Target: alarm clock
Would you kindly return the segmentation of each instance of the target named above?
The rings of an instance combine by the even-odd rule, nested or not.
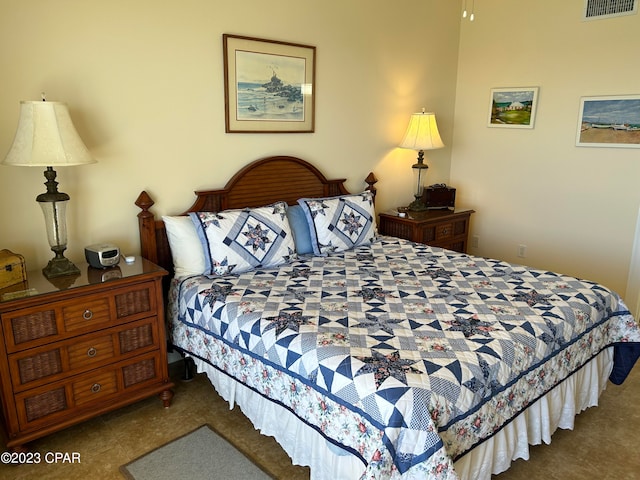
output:
[[[110,243],[103,243],[101,244],[95,244],[85,247],[85,257],[90,266],[96,268],[106,268],[114,266],[118,264],[120,259],[120,251],[118,247]]]

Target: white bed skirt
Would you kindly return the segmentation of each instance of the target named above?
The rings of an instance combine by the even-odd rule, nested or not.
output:
[[[514,459],[529,459],[529,445],[551,442],[551,436],[557,428],[573,429],[575,415],[589,407],[597,405],[599,396],[605,388],[613,366],[613,346],[602,352],[581,369],[533,404],[495,435],[456,461],[454,466],[460,480],[489,480],[492,474],[497,474],[507,470]],[[231,409],[236,403],[262,434],[274,437],[291,458],[294,464],[311,466],[311,480],[359,479],[365,468],[358,458],[333,445],[315,430],[302,422],[288,410],[273,402],[268,400],[199,359],[194,357],[198,372],[205,372],[217,391],[230,405]]]

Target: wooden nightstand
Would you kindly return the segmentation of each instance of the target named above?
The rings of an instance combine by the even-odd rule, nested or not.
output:
[[[422,212],[407,212],[405,218],[400,217],[396,214],[383,213],[379,215],[379,223],[378,228],[380,234],[393,236],[421,243],[466,253],[468,237],[470,216],[475,210],[430,210]]]
[[[167,408],[173,396],[168,373],[161,278],[168,272],[137,256],[133,264],[121,263],[107,270],[95,269],[85,264],[78,265],[82,275],[46,279],[40,271],[30,272],[25,283],[0,290],[0,314],[2,338],[0,342],[0,368],[2,411],[8,447],[17,450],[24,449],[25,443],[157,393]]]

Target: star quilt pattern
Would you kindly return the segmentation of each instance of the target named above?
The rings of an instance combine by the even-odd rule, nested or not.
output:
[[[362,439],[336,440],[348,426],[333,434],[332,441],[360,456],[369,470],[386,478],[417,471],[440,478],[455,478],[451,462],[500,429],[526,407],[610,345],[620,349],[640,343],[638,326],[619,297],[601,285],[554,273],[417,244],[390,237],[380,237],[369,245],[326,256],[305,256],[277,268],[252,270],[236,276],[192,277],[176,281],[169,300],[174,344],[211,362],[217,357],[218,367],[244,382],[251,375],[242,369],[260,364],[252,388],[284,405],[320,431],[331,430],[326,419],[309,418],[310,407],[301,398],[320,395],[326,405],[334,405],[332,423],[341,424],[341,414],[357,415],[361,433],[369,429],[378,433],[378,444],[366,446]],[[270,375],[291,379],[289,387],[260,386]],[[632,367],[635,357],[625,367]]]

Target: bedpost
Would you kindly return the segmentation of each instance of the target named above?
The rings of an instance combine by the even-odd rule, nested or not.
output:
[[[369,186],[365,189],[372,192],[375,202],[375,198],[377,191],[375,184],[378,180],[376,176],[375,176],[373,172],[370,172],[368,176],[366,177],[365,181],[368,185]]]
[[[147,193],[146,191],[142,191],[134,203],[143,211],[138,213],[140,241],[141,256],[155,263],[158,263],[158,256],[155,225],[155,216],[149,210],[155,203]]]

